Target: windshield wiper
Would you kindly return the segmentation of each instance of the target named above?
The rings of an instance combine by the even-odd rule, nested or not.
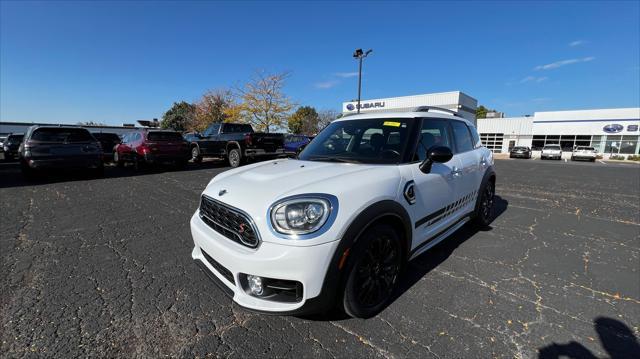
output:
[[[308,159],[311,161],[323,161],[332,162],[351,163],[359,163],[360,161],[349,159],[342,158],[338,157],[324,156],[313,156]]]

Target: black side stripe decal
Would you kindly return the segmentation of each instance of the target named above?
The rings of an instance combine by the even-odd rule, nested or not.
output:
[[[419,220],[415,223],[415,228],[417,228],[421,226],[423,224],[440,215],[445,212],[446,208],[447,207],[443,208],[442,208],[426,216]]]

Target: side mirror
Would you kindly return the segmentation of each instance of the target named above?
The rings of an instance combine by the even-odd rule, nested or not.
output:
[[[444,163],[449,161],[454,156],[450,148],[445,146],[433,146],[427,150],[427,156],[425,160],[420,164],[419,169],[424,173],[430,173],[433,163]]]

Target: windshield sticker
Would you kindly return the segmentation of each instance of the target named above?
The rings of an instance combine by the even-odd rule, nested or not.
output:
[[[390,121],[385,121],[383,124],[383,126],[398,127],[400,127],[401,123],[400,122]]]

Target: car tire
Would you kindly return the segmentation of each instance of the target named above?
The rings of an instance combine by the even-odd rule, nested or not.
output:
[[[574,156],[571,156],[570,160],[572,161],[576,161],[575,160]]]
[[[236,148],[232,148],[228,153],[228,156],[227,156],[229,164],[232,168],[236,168],[240,166],[242,164],[242,160],[243,160],[241,156],[240,149]]]
[[[378,224],[369,228],[360,236],[352,250],[346,270],[346,279],[342,293],[342,306],[345,313],[354,318],[370,318],[384,309],[394,294],[400,275],[403,263],[403,257],[400,238],[394,229],[386,224]]]
[[[202,161],[202,157],[200,153],[199,149],[197,146],[193,146],[191,150],[191,160],[195,163],[201,163]]]
[[[124,167],[124,162],[119,156],[117,151],[114,151],[113,158],[113,160],[117,167],[121,168]]]
[[[474,213],[473,220],[474,225],[479,228],[485,228],[489,226],[493,219],[494,214],[495,192],[495,181],[489,180],[480,190],[478,199],[478,203],[476,207],[476,212]]]

